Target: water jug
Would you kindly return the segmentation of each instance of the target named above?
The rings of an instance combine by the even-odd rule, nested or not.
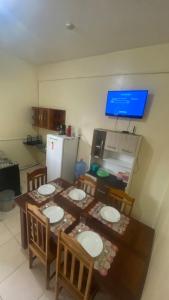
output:
[[[76,179],[82,175],[84,175],[86,173],[87,169],[87,165],[83,159],[80,159],[82,160],[76,162],[75,167],[75,175]]]

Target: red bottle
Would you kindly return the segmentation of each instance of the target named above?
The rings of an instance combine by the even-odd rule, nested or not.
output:
[[[67,127],[67,136],[71,137],[71,133],[72,129],[70,125]]]

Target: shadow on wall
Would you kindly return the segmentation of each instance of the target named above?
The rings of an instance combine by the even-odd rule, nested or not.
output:
[[[153,155],[153,149],[146,139],[144,138],[146,137],[142,137],[142,141],[141,144],[140,149],[136,163],[133,175],[133,178],[131,187],[131,191],[136,193],[139,198],[142,189],[147,178],[151,162]]]
[[[86,163],[88,166],[89,168],[90,164],[90,158],[91,150],[91,146],[83,135],[82,137],[81,135],[80,139],[78,153],[78,160],[81,159],[83,159]]]
[[[34,156],[37,162],[41,165],[45,166],[46,164],[46,152],[43,151],[37,147],[35,147],[36,149],[35,153],[34,151]]]
[[[144,208],[146,207],[146,215],[156,215],[157,211],[157,201],[150,194],[149,186],[151,185],[151,180],[152,176],[150,176],[150,171],[151,173],[150,167],[153,156],[153,149],[146,139],[143,137],[140,150],[138,157],[133,175],[132,182],[130,190],[130,192],[136,199],[136,201],[134,209],[134,216],[140,219],[144,218],[145,212]]]
[[[141,121],[146,122],[150,114],[151,108],[153,104],[154,99],[154,95],[150,94],[148,97],[148,99],[145,110],[144,117],[144,118],[139,121]]]
[[[139,198],[137,197],[134,198],[136,199],[135,206],[133,212],[133,217],[142,222],[153,228],[155,227],[156,217],[159,210],[159,206],[158,203],[155,198],[154,198],[148,194],[147,194],[145,198],[144,196]],[[141,201],[144,201],[144,205],[142,205]],[[146,212],[145,210],[146,208]]]

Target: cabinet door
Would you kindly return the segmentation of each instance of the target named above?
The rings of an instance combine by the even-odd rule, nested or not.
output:
[[[43,109],[42,116],[42,124],[43,128],[48,128],[48,109]]]
[[[108,131],[106,136],[105,149],[108,150],[114,151],[118,151],[119,145],[119,133],[115,132]]]
[[[106,132],[104,131],[98,130],[94,130],[93,139],[91,155],[98,158],[102,158],[103,156],[105,140],[106,136]]]
[[[119,143],[119,151],[126,153],[133,154],[135,154],[139,140],[139,136],[128,134],[121,134],[121,137]]]
[[[66,114],[64,110],[49,109],[49,118],[48,129],[51,130],[57,130],[58,128],[58,126],[66,124],[65,123],[65,114]]]
[[[48,128],[48,109],[44,108],[39,108],[39,127],[42,128]]]

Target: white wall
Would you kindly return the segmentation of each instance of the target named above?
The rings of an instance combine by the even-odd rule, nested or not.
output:
[[[31,115],[31,106],[37,105],[38,101],[37,90],[37,72],[36,68],[22,60],[15,57],[16,56],[9,55],[1,51],[0,54],[0,150],[4,151],[7,156],[13,160],[20,162],[20,167],[33,164],[36,160],[34,150],[23,145],[22,142],[24,136],[25,138],[27,134],[35,134],[35,133],[31,125],[32,124]]]
[[[152,257],[148,274],[143,294],[142,300],[160,300],[158,299],[168,300],[169,296],[169,286],[168,282],[169,278],[169,236],[168,232],[169,224],[169,183],[168,185],[165,194],[163,198],[161,209],[158,218],[158,222],[156,228],[156,236],[154,245],[153,250]]]
[[[137,133],[142,134],[144,138],[139,156],[138,164],[134,176],[131,189],[131,194],[136,197],[136,202],[134,214],[137,218],[150,225],[154,226],[168,181],[169,157],[169,140],[167,139],[169,128],[168,116],[169,106],[168,96],[169,94],[169,58],[169,44],[156,46],[130,50],[99,56],[41,66],[39,70],[39,98],[40,106],[55,107],[66,109],[67,119],[67,125],[69,124],[81,128],[82,136],[79,156],[89,160],[93,129],[98,127],[115,129],[115,122],[117,130],[126,129],[129,124],[127,120],[115,120],[104,116],[107,89],[140,89],[145,88],[149,89],[151,95],[145,118],[139,121],[131,121],[130,128],[136,125]]]

